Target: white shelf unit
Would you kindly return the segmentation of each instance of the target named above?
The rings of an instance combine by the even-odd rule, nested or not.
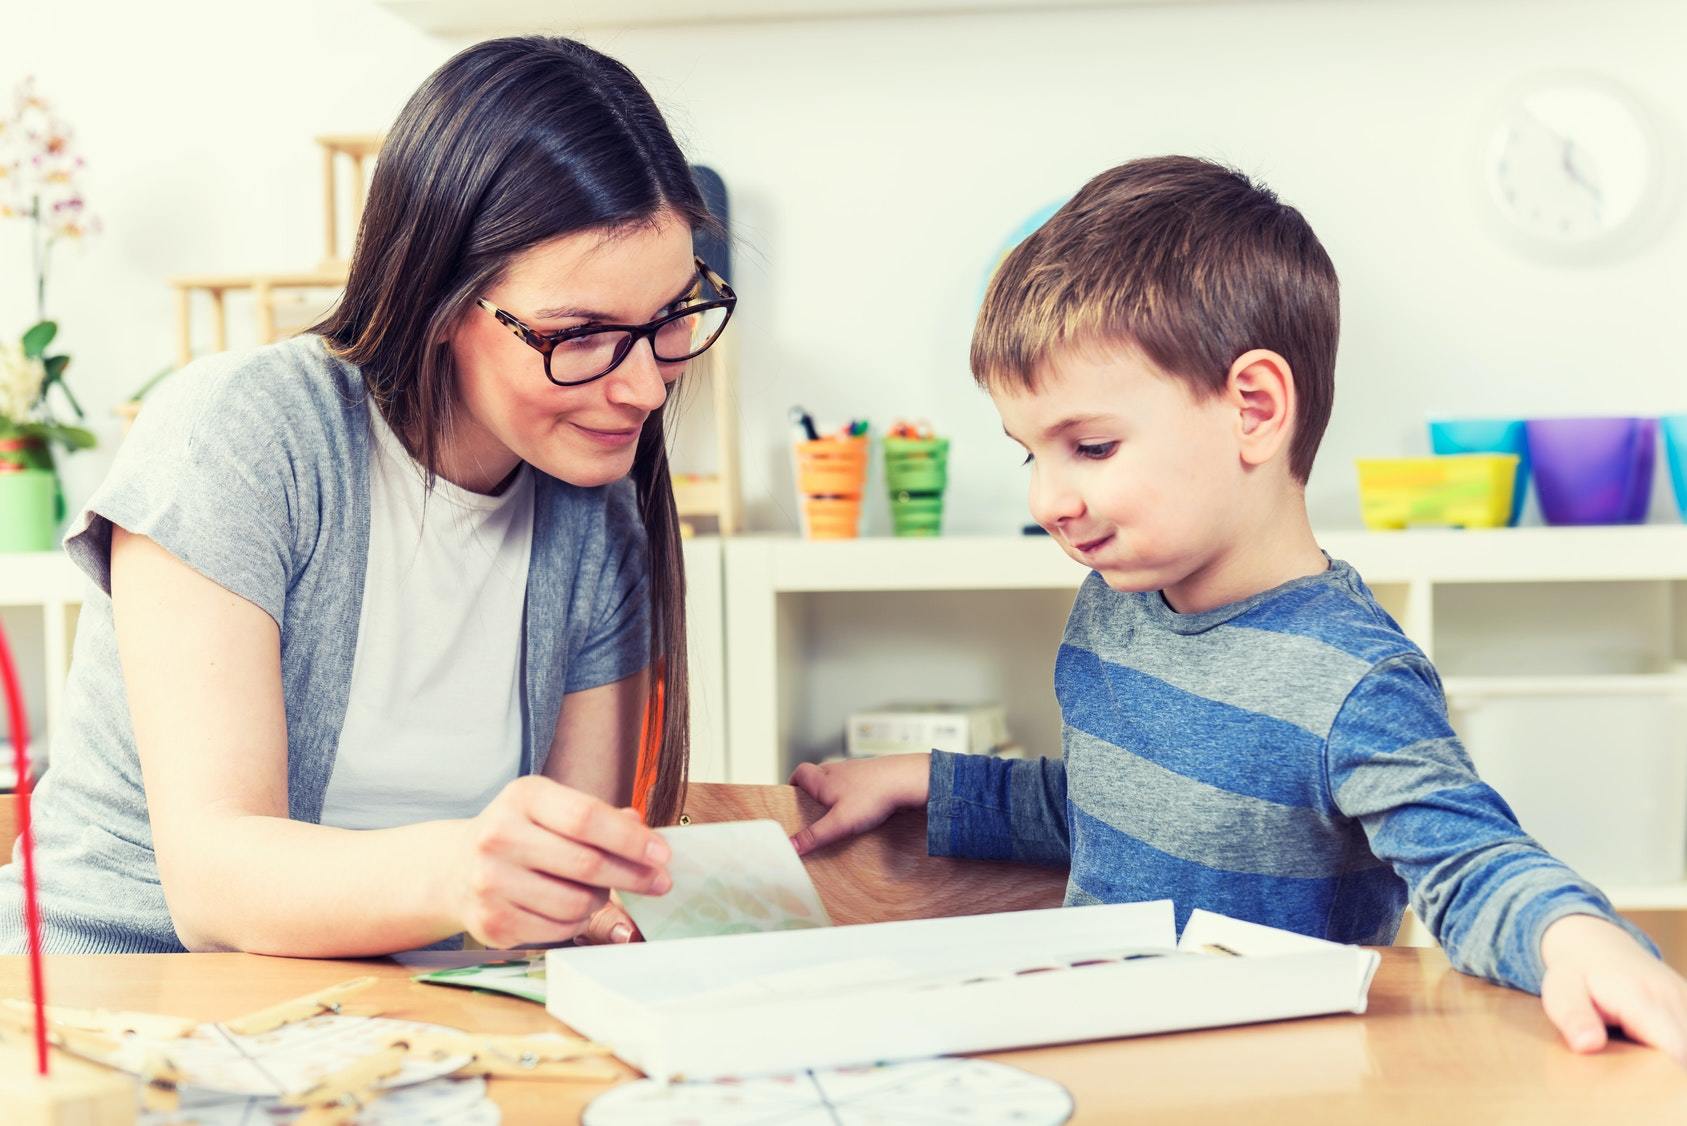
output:
[[[1058,715],[1052,695],[1052,663],[1072,594],[1086,573],[1045,537],[868,538],[841,542],[807,541],[787,536],[748,536],[725,541],[729,779],[747,783],[783,782],[797,762],[841,749],[843,717],[894,699],[942,698],[964,679],[1007,704],[1013,733],[1034,753],[1058,753]],[[1524,685],[1542,678],[1595,691],[1620,678],[1681,676],[1687,659],[1687,526],[1653,525],[1632,527],[1327,532],[1318,537],[1327,552],[1356,566],[1381,601],[1443,671],[1450,699],[1494,684]],[[1614,888],[1623,909],[1687,909],[1687,883]],[[1502,654],[1515,654],[1522,643],[1529,659],[1504,668]]]
[[[720,0],[706,5],[694,0],[577,0],[563,5],[549,0],[377,0],[380,6],[425,31],[440,36],[472,36],[644,26],[665,26],[846,18],[960,15],[1018,10],[1035,11],[1050,8],[1120,8],[1150,4],[1211,2],[1207,0],[1061,0],[1053,5],[1039,0]]]
[[[61,552],[0,554],[0,622],[6,629],[29,712],[32,762],[38,765],[45,761],[49,733],[54,730],[62,707],[63,689],[85,585],[84,578]],[[8,730],[0,743],[5,752],[0,758],[0,789],[10,789],[16,782]]]
[[[61,709],[63,690],[78,613],[90,585],[61,551],[22,554],[0,554],[0,619],[7,628],[32,714],[32,758],[40,760]],[[702,781],[725,780],[726,714],[721,540],[717,537],[696,537],[683,542],[688,582],[687,615],[691,676],[692,779]],[[9,789],[15,783],[9,752],[0,766],[0,790]]]

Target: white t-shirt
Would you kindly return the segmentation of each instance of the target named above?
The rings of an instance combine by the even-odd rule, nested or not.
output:
[[[520,770],[522,740],[521,663],[524,601],[531,553],[534,503],[533,471],[524,463],[496,497],[468,492],[439,477],[431,494],[425,493],[423,470],[371,405],[375,441],[370,473],[370,537],[349,699],[320,823],[350,829],[382,828],[428,820],[477,815]]]

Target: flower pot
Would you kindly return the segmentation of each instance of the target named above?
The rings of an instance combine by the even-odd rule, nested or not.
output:
[[[0,462],[0,553],[46,551],[56,547],[59,518],[60,500],[57,477],[52,470],[10,468],[8,463]]]

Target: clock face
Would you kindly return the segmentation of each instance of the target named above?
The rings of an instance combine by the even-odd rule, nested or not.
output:
[[[1634,242],[1657,211],[1662,193],[1662,152],[1655,126],[1639,103],[1617,85],[1592,78],[1567,77],[1537,81],[1513,92],[1504,105],[1488,139],[1485,171],[1488,196],[1509,234],[1527,248],[1553,256],[1575,256],[1614,249]]]

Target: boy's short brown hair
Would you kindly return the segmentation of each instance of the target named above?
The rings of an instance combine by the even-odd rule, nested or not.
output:
[[[1291,473],[1305,483],[1330,415],[1339,327],[1338,281],[1332,262],[1301,213],[1235,169],[1193,157],[1167,156],[1133,161],[1099,174],[1008,255],[990,284],[972,337],[971,368],[979,384],[1034,388],[1039,368],[1059,347],[1096,344],[1132,345],[1166,374],[1186,382],[1200,395],[1221,392],[1234,359],[1255,348],[1282,354],[1292,369],[1298,400],[1290,457]]]

